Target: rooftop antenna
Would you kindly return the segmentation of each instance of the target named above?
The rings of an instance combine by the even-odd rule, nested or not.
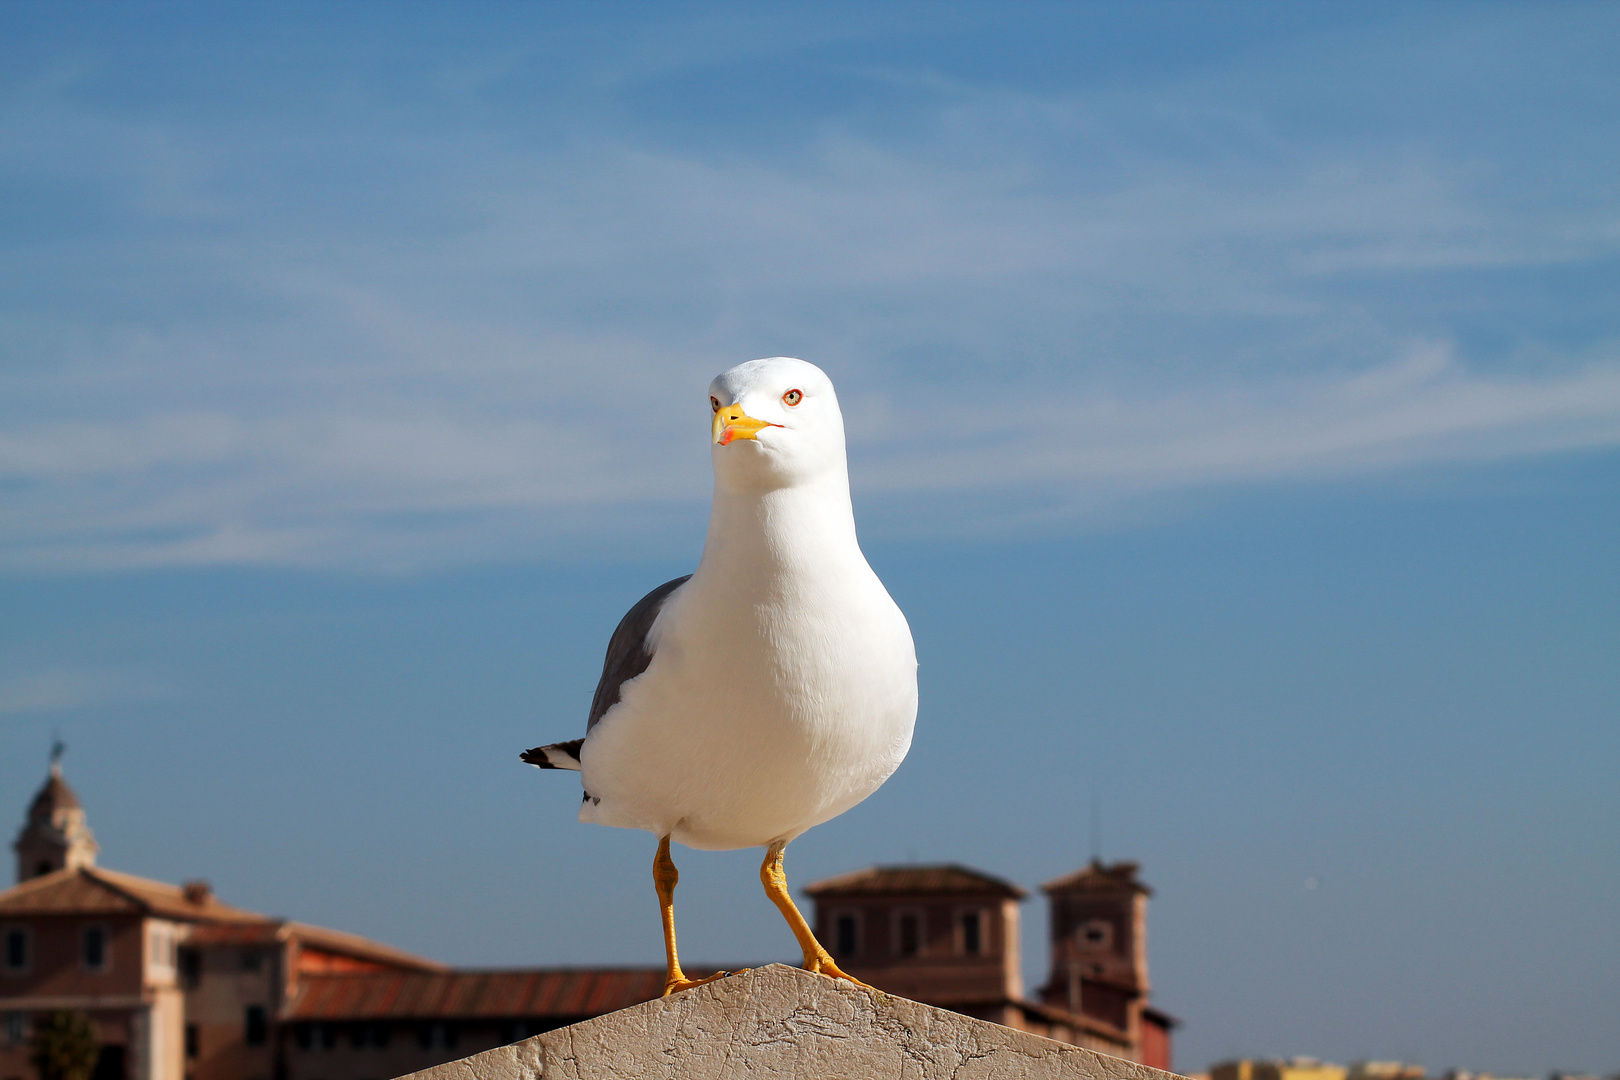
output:
[[[1102,856],[1102,825],[1099,796],[1093,795],[1091,803],[1091,861],[1100,865]]]

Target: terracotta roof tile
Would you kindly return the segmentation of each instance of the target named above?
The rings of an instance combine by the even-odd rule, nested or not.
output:
[[[288,1020],[318,1021],[452,1019],[541,1017],[585,1017],[598,1015],[656,998],[662,994],[665,974],[662,968],[602,968],[472,971],[317,974],[302,976],[287,1015]]]
[[[271,919],[266,919],[262,922],[210,924],[197,926],[186,939],[187,944],[201,946],[228,945],[271,945],[283,940],[285,923]]]
[[[185,888],[98,867],[84,867],[45,874],[0,893],[0,915],[103,914],[151,915],[199,924],[187,940],[194,944],[271,944],[290,938],[308,947],[386,965],[420,971],[444,971],[444,965],[366,938],[317,926],[273,918],[222,903],[208,893],[198,893],[201,902],[188,899]]]
[[[115,913],[149,914],[186,921],[211,922],[249,922],[265,920],[265,916],[229,906],[211,898],[200,904],[189,901],[180,887],[96,867],[61,870],[35,878],[0,893],[0,912],[16,915],[26,914]]]
[[[400,967],[429,972],[441,972],[450,970],[447,966],[406,951],[357,935],[299,922],[283,923],[286,934],[303,946]]]
[[[1117,1043],[1124,1047],[1131,1046],[1129,1036],[1122,1030],[1104,1021],[1031,1000],[1014,1000],[1010,1002],[1029,1014],[1051,1022],[1061,1023]]]
[[[259,923],[203,925],[193,931],[186,941],[191,945],[273,945],[291,939],[305,948],[412,970],[433,972],[448,970],[447,966],[411,953],[363,937],[312,925],[282,920],[266,920]]]
[[[1072,873],[1045,883],[1040,887],[1047,893],[1111,893],[1134,892],[1151,896],[1152,889],[1137,879],[1139,864],[1131,861],[1122,861],[1109,865],[1095,859],[1087,865]]]
[[[866,896],[928,893],[953,895],[990,894],[1018,899],[1026,895],[1025,891],[1012,883],[956,864],[921,865],[910,864],[873,867],[812,883],[803,890],[810,896]]]

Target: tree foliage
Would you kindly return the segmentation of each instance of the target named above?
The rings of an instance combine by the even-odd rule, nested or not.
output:
[[[89,1080],[98,1059],[99,1043],[93,1023],[82,1011],[55,1010],[36,1020],[31,1043],[31,1061],[38,1071],[39,1080]]]

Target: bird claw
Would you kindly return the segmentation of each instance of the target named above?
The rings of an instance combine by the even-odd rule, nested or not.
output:
[[[740,973],[748,969],[740,969],[736,971],[721,971],[701,979],[672,978],[666,981],[666,985],[662,996],[666,996],[683,991],[695,988],[728,976]]]
[[[844,979],[860,987],[871,990],[876,988],[842,971],[830,957],[818,957],[807,962],[804,966],[804,970],[811,971],[832,978]]]

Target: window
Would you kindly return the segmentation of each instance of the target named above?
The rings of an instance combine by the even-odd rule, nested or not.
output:
[[[980,955],[984,952],[982,912],[975,910],[961,912],[959,919],[961,950],[964,955]]]
[[[182,985],[188,989],[194,989],[199,985],[202,971],[202,958],[200,952],[193,948],[180,948],[177,955],[177,964]]]
[[[267,1042],[268,1036],[267,1012],[263,1005],[251,1005],[246,1007],[244,1015],[244,1034],[246,1045],[255,1046],[262,1046]]]
[[[155,923],[151,925],[149,939],[150,963],[157,978],[173,974],[176,968],[177,954],[176,934],[174,928],[165,924]]]
[[[25,1042],[28,1036],[27,1021],[27,1014],[20,1012],[7,1012],[4,1017],[4,1036],[6,1042],[14,1044]]]
[[[91,971],[105,971],[108,966],[108,932],[105,926],[97,924],[84,927],[81,934],[81,957],[84,968]]]
[[[843,913],[835,917],[835,946],[837,957],[848,958],[857,956],[859,952],[859,920],[854,913]]]
[[[187,1023],[184,1028],[184,1048],[185,1058],[194,1059],[200,1055],[200,1033],[198,1025],[194,1023]]]
[[[1090,952],[1107,951],[1112,944],[1113,927],[1109,920],[1095,918],[1087,921],[1076,930],[1077,943],[1081,949]]]
[[[4,933],[4,968],[10,972],[23,972],[28,970],[31,965],[32,955],[32,936],[28,927],[8,927]]]
[[[908,910],[904,910],[897,913],[895,921],[894,938],[894,948],[896,955],[903,957],[917,956],[921,950],[923,921],[921,912]]]
[[[262,969],[262,954],[256,949],[244,949],[241,954],[241,970],[248,972],[256,972]]]
[[[453,1023],[431,1023],[421,1025],[418,1030],[419,1044],[425,1049],[439,1048],[454,1049],[459,1043],[459,1027]]]

